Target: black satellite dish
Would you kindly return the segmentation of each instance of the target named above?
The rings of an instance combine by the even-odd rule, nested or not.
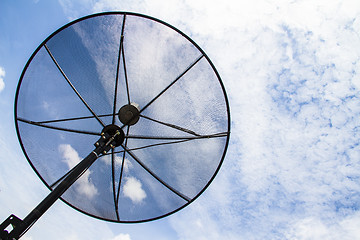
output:
[[[207,55],[194,41],[173,26],[152,17],[126,12],[108,12],[83,17],[64,26],[48,37],[35,51],[24,68],[17,88],[15,104],[15,119],[17,132],[21,146],[31,166],[51,192],[29,215],[22,220],[13,215],[3,222],[0,229],[1,239],[19,239],[58,198],[74,208],[93,217],[113,222],[136,223],[158,219],[169,215],[188,205],[204,191],[216,175],[223,161],[228,144],[230,131],[230,120],[229,105],[223,84],[217,71]],[[9,233],[5,229],[11,225],[14,229]]]

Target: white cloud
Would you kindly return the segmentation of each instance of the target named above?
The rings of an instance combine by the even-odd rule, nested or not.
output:
[[[330,234],[329,230],[326,225],[322,223],[319,219],[308,218],[302,220],[297,223],[295,227],[293,232],[287,236],[287,239],[310,239],[340,239],[338,238],[345,239],[340,236],[343,235],[339,232],[336,232],[334,236],[332,232],[330,236]]]
[[[92,198],[99,193],[95,186],[90,180],[91,171],[87,170],[74,184],[77,186],[77,190],[80,194],[84,195],[89,198]],[[59,146],[59,150],[62,155],[64,160],[67,164],[69,168],[70,169],[71,169],[75,166],[83,159],[79,157],[79,156],[77,152],[71,145],[67,144],[62,144]]]
[[[4,78],[6,73],[5,74],[5,70],[4,68],[0,66],[0,92],[3,91],[4,87],[5,88]]]
[[[131,240],[130,235],[128,234],[120,234],[111,239],[112,240]]]
[[[136,204],[140,203],[146,198],[146,194],[144,190],[142,188],[142,183],[137,179],[133,177],[129,177],[127,178],[123,188],[123,195],[129,198]]]
[[[360,222],[360,217],[359,213],[348,217],[336,224],[329,224],[325,221],[315,217],[309,217],[298,221],[293,224],[289,231],[286,235],[286,239],[293,240],[318,240],[325,239],[334,240],[341,239],[348,240],[359,239],[360,229],[357,227]]]

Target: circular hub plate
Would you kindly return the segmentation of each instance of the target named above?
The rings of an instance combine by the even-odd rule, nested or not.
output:
[[[228,144],[230,128],[230,112],[224,86],[216,69],[203,50],[187,36],[169,24],[147,16],[122,12],[110,12],[88,16],[69,23],[52,34],[36,49],[23,70],[16,94],[15,118],[18,137],[27,159],[40,178],[50,189],[54,189],[67,172],[91,152],[105,126],[118,126],[124,131],[124,140],[121,145],[98,159],[61,197],[64,201],[78,210],[91,216],[114,222],[142,222],[160,218],[175,212],[191,203],[203,192],[214,178],[223,161]],[[135,107],[133,101],[140,106]]]
[[[123,124],[131,126],[137,123],[140,117],[138,108],[131,104],[127,104],[120,108],[118,115],[119,119]]]
[[[116,146],[120,146],[123,143],[125,135],[123,131],[119,126],[115,125],[106,125],[102,131],[102,133],[106,133],[110,135],[111,136],[115,135],[118,131],[119,133],[115,138]]]

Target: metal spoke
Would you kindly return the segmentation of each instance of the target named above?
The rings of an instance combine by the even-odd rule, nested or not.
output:
[[[22,122],[37,126],[51,129],[63,131],[67,132],[71,132],[83,134],[92,135],[100,136],[101,134],[97,132],[93,132],[81,130],[70,129],[66,128],[59,127],[48,125],[43,124],[41,123],[35,122],[20,118],[18,118],[16,119]]]
[[[206,139],[211,138],[224,137],[228,136],[229,133],[227,132],[222,132],[224,133],[220,133],[208,135],[203,135],[191,137],[192,136],[178,136],[180,137],[172,136],[154,136],[136,135],[130,135],[124,137],[126,138],[141,139],[145,139],[164,140],[184,140],[189,139],[187,140],[200,139]]]
[[[181,78],[193,67],[205,56],[203,55],[202,55],[198,58],[183,71],[177,78],[166,87],[156,96],[147,104],[141,109],[139,113],[143,112],[147,107],[148,107],[164,93],[172,86]]]
[[[142,167],[153,177],[163,185],[177,195],[186,201],[190,203],[191,199],[185,195],[181,193],[172,187],[168,184],[152,171],[138,158],[135,155],[131,150],[126,147],[122,145],[121,145],[125,151],[127,153]]]
[[[116,194],[115,190],[116,192],[115,179],[115,156],[114,149],[112,149],[111,152],[111,158],[112,174],[112,181],[113,195],[114,205],[117,218],[118,222],[120,220],[119,218],[118,207],[116,203]]]
[[[115,123],[116,107],[117,95],[118,83],[119,77],[120,61],[122,50],[124,35],[124,29],[125,25],[126,13],[123,18],[122,30],[121,32],[119,48],[118,55],[117,67],[115,83],[114,103],[113,106],[112,123],[113,124]]]
[[[222,134],[218,134],[203,136],[195,138],[190,138],[178,140],[177,141],[165,142],[153,144],[148,145],[140,147],[128,149],[131,151],[134,151],[143,149],[157,146],[166,145],[175,144],[189,141],[199,139],[208,139],[216,137],[225,137],[229,134],[227,133],[220,133]],[[126,150],[124,150],[115,152],[113,153],[122,153]],[[165,139],[168,140],[169,140],[169,138]],[[131,138],[130,136],[129,138]]]
[[[65,79],[76,94],[83,103],[93,115],[104,128],[105,126],[105,125],[102,121],[91,108],[80,94],[76,89],[75,87],[71,82],[56,60],[52,54],[50,50],[45,43],[44,46],[49,55]]]
[[[77,117],[61,119],[50,120],[42,121],[31,121],[34,123],[38,123],[40,124],[49,123],[62,122],[78,120],[89,119],[96,118],[93,116],[86,116],[84,117]],[[111,114],[106,114],[102,115],[98,115],[98,117],[108,117],[113,115]]]
[[[123,152],[122,163],[120,173],[118,188],[117,193],[116,200],[115,204],[117,208],[118,208],[118,204],[119,200],[120,192],[121,185],[123,173],[125,161],[125,157],[126,153],[125,151]],[[128,135],[129,134],[130,126],[128,126],[126,135]],[[127,146],[127,141],[129,140],[125,139],[125,149]],[[118,209],[117,210],[118,213]]]
[[[183,139],[185,140],[181,140],[169,142],[165,142],[153,144],[148,145],[140,147],[128,149],[131,151],[134,151],[148,148],[157,146],[166,145],[174,144],[179,143],[190,141],[195,139]],[[115,152],[113,153],[122,153],[126,151],[124,150]]]
[[[191,130],[189,130],[185,128],[172,124],[164,122],[148,117],[144,115],[140,114],[140,117],[142,117],[151,121],[167,126],[184,132],[191,134],[195,136],[200,136],[200,135]]]
[[[130,94],[128,81],[127,74],[126,62],[125,57],[124,47],[122,45],[122,53],[121,51],[122,55],[123,62],[124,72],[125,80],[127,95],[128,100],[128,104],[130,104],[131,103]],[[123,45],[123,42],[122,43]]]

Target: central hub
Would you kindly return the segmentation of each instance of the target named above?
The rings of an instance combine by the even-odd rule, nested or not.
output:
[[[104,139],[106,139],[106,137],[111,137],[115,135],[116,133],[115,139],[114,137],[115,144],[113,145],[118,146],[119,146],[123,143],[125,136],[124,132],[123,131],[119,126],[115,125],[108,125],[104,127],[101,134]]]
[[[131,104],[123,105],[125,106],[121,107],[118,113],[119,120],[124,124],[129,126],[133,125],[137,123],[139,119],[140,112],[136,105],[137,104],[132,103]]]

